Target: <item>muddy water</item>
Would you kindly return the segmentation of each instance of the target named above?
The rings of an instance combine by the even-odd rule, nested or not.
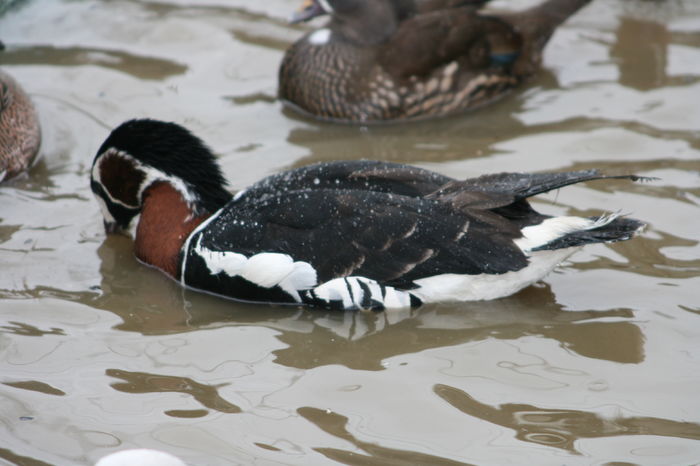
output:
[[[305,31],[285,24],[297,0],[117,1],[30,0],[16,4],[0,17],[0,38],[8,45],[0,64],[23,84],[38,106],[44,131],[43,159],[24,177],[0,186],[0,464],[89,464],[117,448],[148,447],[170,451],[194,465],[263,464],[470,464],[487,465],[694,464],[700,456],[700,7],[696,1],[599,0],[560,29],[547,50],[544,72],[523,91],[473,115],[411,125],[363,128],[320,124],[289,113],[275,100],[276,70],[284,49]],[[650,223],[642,237],[624,244],[589,247],[537,285],[507,299],[375,314],[314,312],[243,305],[188,291],[133,259],[130,239],[104,236],[100,214],[86,183],[93,155],[110,128],[129,118],[146,116],[182,122],[211,144],[235,190],[281,169],[324,160],[367,158],[412,162],[459,178],[500,170],[558,170],[592,168],[660,177],[654,184],[590,183],[540,197],[537,208],[553,214],[589,214],[620,209]],[[494,6],[509,8],[526,3],[501,1]]]

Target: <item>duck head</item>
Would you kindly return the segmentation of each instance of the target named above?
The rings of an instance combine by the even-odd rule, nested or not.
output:
[[[398,26],[403,10],[403,3],[407,0],[305,0],[300,9],[293,15],[291,22],[296,23],[310,20],[318,16],[331,15],[330,29],[356,44],[363,45],[375,45],[383,42],[391,36]]]
[[[213,213],[230,200],[231,194],[225,189],[226,183],[213,153],[201,140],[184,128],[176,124],[147,119],[139,119],[125,122],[113,130],[98,150],[91,169],[91,188],[101,208],[107,233],[133,232],[150,188],[160,183],[168,183],[179,193],[193,216],[201,216]]]
[[[299,9],[294,13],[290,19],[290,23],[294,24],[308,21],[314,18],[328,14],[331,14],[333,10],[326,0],[305,0]]]

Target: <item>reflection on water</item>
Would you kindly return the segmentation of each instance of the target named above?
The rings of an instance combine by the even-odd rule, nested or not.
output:
[[[93,298],[91,305],[101,309],[111,310],[119,315],[125,322],[117,328],[127,331],[136,331],[146,334],[160,334],[189,330],[188,318],[183,297],[183,292],[176,283],[164,277],[160,271],[143,265],[137,261],[133,253],[133,241],[122,235],[113,235],[106,238],[97,251],[100,261],[100,273],[102,278],[100,288],[101,293]]]
[[[0,458],[1,458],[9,462],[9,464],[17,465],[36,466],[54,466],[49,463],[43,462],[35,459],[31,457],[27,456],[18,455],[8,449],[0,447]]]
[[[0,187],[0,460],[13,464],[89,464],[117,448],[146,447],[167,450],[193,464],[643,464],[694,464],[700,456],[700,409],[695,388],[700,384],[700,316],[697,287],[700,270],[700,116],[696,102],[700,86],[700,10],[694,1],[597,0],[564,25],[550,41],[543,72],[525,88],[494,105],[467,115],[406,125],[338,126],[302,118],[276,102],[276,71],[284,49],[315,24],[291,27],[285,21],[299,0],[211,0],[205,5],[189,1],[27,0],[0,15],[0,37],[8,46],[0,62],[20,81],[38,106],[44,132],[41,161],[26,175]],[[217,153],[234,189],[282,169],[323,160],[370,158],[415,163],[458,178],[489,172],[599,169],[611,173],[636,173],[660,178],[653,183],[601,182],[566,188],[536,200],[537,209],[552,214],[593,215],[618,209],[650,224],[636,241],[584,249],[541,283],[498,301],[439,305],[388,313],[338,313],[244,304],[188,290],[134,259],[131,239],[104,235],[100,214],[87,183],[92,157],[111,127],[135,115],[174,120],[195,130]],[[508,0],[497,7],[517,8],[529,0]]]
[[[238,413],[242,410],[237,406],[225,400],[218,395],[217,389],[228,384],[216,386],[198,383],[189,378],[126,371],[115,369],[106,369],[106,376],[122,379],[123,382],[112,383],[111,386],[116,390],[131,393],[147,393],[176,392],[190,395],[201,404],[209,409],[225,413]]]
[[[383,447],[375,443],[359,440],[347,430],[346,425],[348,421],[346,416],[312,407],[303,407],[298,409],[299,415],[331,435],[349,442],[356,448],[365,453],[359,453],[342,449],[318,447],[314,449],[328,458],[345,465],[404,465],[469,466],[469,463],[459,462],[437,456],[416,452]]]
[[[516,340],[524,336],[535,335],[556,340],[563,346],[584,356],[628,363],[643,362],[643,337],[637,325],[626,320],[633,319],[633,311],[622,309],[606,311],[573,313],[564,311],[547,285],[530,287],[513,296],[495,301],[457,304],[444,304],[384,313],[311,311],[284,307],[273,308],[263,305],[247,305],[182,289],[157,270],[145,267],[134,258],[131,239],[121,236],[109,236],[97,250],[101,260],[100,271],[102,275],[101,295],[91,300],[91,305],[113,312],[123,320],[117,329],[140,332],[146,335],[178,333],[213,327],[228,323],[262,326],[282,331],[278,338],[288,346],[273,352],[278,363],[291,367],[306,369],[333,364],[340,364],[352,369],[381,370],[383,361],[393,356],[443,346],[449,346],[493,338]],[[194,310],[189,300],[205,301]],[[606,322],[587,322],[591,319],[613,319]]]
[[[564,347],[584,356],[629,363],[637,363],[643,360],[643,336],[635,324],[623,321],[573,324],[595,318],[623,319],[632,317],[632,312],[624,310],[570,313],[558,309],[547,287],[527,289],[515,296],[492,303],[482,303],[464,306],[450,305],[427,307],[395,315],[362,313],[320,316],[308,313],[301,315],[296,319],[312,323],[313,327],[300,331],[287,330],[278,337],[290,347],[273,352],[280,364],[307,369],[324,365],[339,364],[355,369],[381,370],[383,361],[397,355],[421,351],[431,348],[458,345],[490,339],[516,340],[524,336],[535,335],[555,340]],[[284,328],[278,323],[276,328]]]
[[[48,330],[43,330],[32,325],[20,322],[9,321],[6,325],[0,326],[0,333],[10,333],[18,335],[29,336],[58,335],[66,335],[60,328],[52,328]]]
[[[306,124],[290,131],[286,140],[291,144],[308,148],[309,155],[299,160],[296,165],[304,165],[320,161],[354,159],[358,158],[377,159],[412,163],[436,160],[443,161],[487,156],[493,152],[492,144],[518,136],[538,133],[552,129],[550,124],[526,126],[514,116],[522,110],[523,100],[517,93],[479,110],[473,117],[455,116],[429,121],[398,124],[378,124],[367,126],[360,126],[353,124],[333,124],[310,119],[288,109],[283,110],[286,117]],[[553,89],[557,87],[556,76],[543,70],[537,82],[538,88]],[[406,138],[407,133],[413,134],[413,138]]]
[[[51,385],[38,381],[18,381],[16,382],[1,382],[5,385],[17,388],[39,392],[51,395],[62,396],[67,394],[61,390],[51,386]]]
[[[667,47],[670,41],[670,34],[665,26],[655,22],[625,18],[618,24],[617,41],[611,46],[610,53],[611,57],[618,66],[620,71],[619,82],[626,86],[641,90],[653,89],[668,84],[666,75],[667,59]],[[629,49],[635,49],[633,53],[629,53]]]
[[[3,53],[2,63],[8,65],[28,65],[77,66],[94,65],[117,70],[125,70],[137,78],[151,80],[161,80],[174,75],[182,74],[187,71],[187,66],[154,57],[138,56],[116,50],[107,50],[94,48],[76,47],[59,48],[50,46],[34,46],[25,49],[20,47],[9,49]]]
[[[621,18],[616,33],[616,42],[610,47],[610,56],[618,66],[620,71],[619,82],[625,86],[644,91],[661,87],[682,85],[700,79],[696,74],[689,74],[674,76],[668,76],[668,47],[672,44],[696,46],[700,41],[700,33],[670,32],[666,26],[658,22],[628,18]]]
[[[694,258],[688,258],[678,259],[665,255],[662,251],[669,248],[691,248],[697,246],[699,242],[678,237],[668,233],[658,232],[659,239],[649,238],[641,238],[633,245],[621,245],[615,250],[628,261],[623,263],[614,261],[609,258],[601,257],[589,262],[577,265],[578,269],[584,270],[588,269],[613,268],[617,267],[632,268],[636,273],[652,277],[680,279],[692,278],[700,276],[700,259]],[[644,253],[645,261],[638,261],[640,252]]]
[[[525,441],[564,449],[578,454],[574,444],[578,439],[631,435],[647,435],[666,436],[700,440],[700,424],[688,422],[680,422],[650,417],[613,417],[607,418],[595,413],[573,410],[543,409],[532,405],[508,403],[495,407],[479,402],[465,392],[456,388],[438,384],[434,389],[436,394],[458,410],[469,416],[473,416],[495,424],[514,429],[518,438]]]

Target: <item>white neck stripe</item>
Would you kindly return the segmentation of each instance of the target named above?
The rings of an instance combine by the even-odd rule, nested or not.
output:
[[[181,249],[183,256],[180,272],[181,276],[180,281],[182,285],[186,285],[185,280],[185,274],[188,255],[191,239],[198,233],[203,229],[217,217],[219,216],[223,209],[223,207],[214,213],[207,219],[198,225],[188,236]]]

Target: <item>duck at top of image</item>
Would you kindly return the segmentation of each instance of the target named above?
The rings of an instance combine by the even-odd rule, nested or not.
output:
[[[41,134],[39,122],[35,109],[30,99],[15,79],[0,69],[0,182],[14,177],[23,172],[36,161],[41,139]]]
[[[130,232],[138,260],[158,268],[184,286],[243,301],[297,305],[330,309],[369,309],[402,308],[443,301],[487,300],[507,296],[545,277],[555,266],[586,244],[615,242],[632,238],[645,225],[640,221],[613,214],[587,218],[568,216],[553,217],[535,212],[526,198],[579,182],[609,178],[644,179],[635,175],[605,176],[594,170],[539,174],[501,173],[460,180],[408,165],[375,161],[343,161],[319,163],[271,175],[232,196],[214,156],[202,141],[178,124],[143,119],[127,121],[112,131],[97,152],[91,170],[91,188],[100,204],[107,232]]]
[[[361,123],[415,120],[446,116],[483,106],[505,95],[534,75],[540,67],[543,49],[555,29],[590,0],[549,0],[522,12],[506,14],[484,13],[479,8],[489,0],[307,0],[292,21],[305,21],[321,15],[330,15],[330,22],[321,29],[310,32],[293,44],[286,52],[279,70],[279,96],[281,100],[302,113],[324,120]]]

